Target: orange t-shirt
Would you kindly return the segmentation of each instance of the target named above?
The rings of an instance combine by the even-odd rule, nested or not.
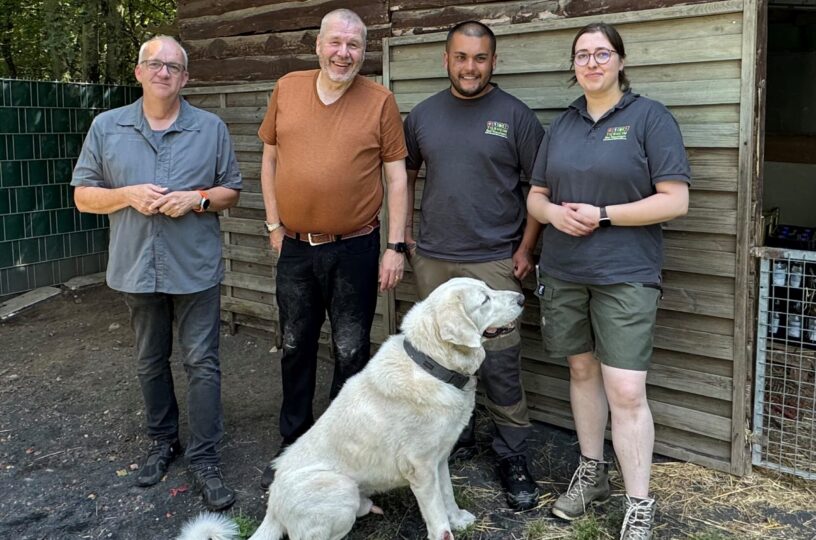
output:
[[[287,229],[297,232],[343,234],[357,230],[372,221],[379,211],[383,201],[382,163],[400,160],[407,156],[401,117],[393,94],[381,85],[358,75],[340,99],[329,105],[323,104],[317,93],[316,85],[319,69],[291,73],[279,79],[271,97],[267,112],[258,133],[261,140],[277,147],[275,193],[280,219]]]

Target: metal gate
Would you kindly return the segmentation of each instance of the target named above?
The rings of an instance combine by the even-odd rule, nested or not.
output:
[[[765,247],[754,250],[754,254],[760,258],[760,284],[758,300],[757,355],[754,409],[754,430],[752,460],[754,464],[816,481],[816,252]]]

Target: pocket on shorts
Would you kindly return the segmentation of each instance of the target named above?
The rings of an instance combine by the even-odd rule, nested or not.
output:
[[[544,278],[541,273],[536,270],[536,278],[537,284],[534,293],[539,299],[540,315],[540,329],[543,343],[546,350],[551,350],[554,344],[553,339],[554,333],[552,327],[557,319],[552,316],[553,312],[553,301],[556,289],[550,284],[546,283]]]

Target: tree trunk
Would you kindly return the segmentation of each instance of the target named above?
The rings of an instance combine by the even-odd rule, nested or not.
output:
[[[81,74],[84,81],[89,82],[96,83],[100,81],[99,50],[100,45],[99,40],[99,26],[101,22],[99,15],[99,0],[86,0],[86,12],[83,17],[81,44]]]
[[[10,78],[17,78],[17,69],[14,61],[12,48],[11,37],[13,26],[10,13],[3,13],[2,18],[0,21],[0,52],[6,65],[6,69],[7,73]]]

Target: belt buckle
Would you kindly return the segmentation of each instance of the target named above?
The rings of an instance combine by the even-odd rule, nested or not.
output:
[[[333,236],[325,233],[307,233],[307,238],[310,246],[318,246],[332,241],[331,238]],[[316,241],[312,239],[313,235],[317,237],[324,236],[328,237],[328,240],[320,241]]]

